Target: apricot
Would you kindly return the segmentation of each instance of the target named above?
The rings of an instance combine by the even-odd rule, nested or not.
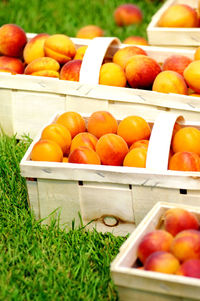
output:
[[[64,64],[69,61],[73,59],[76,53],[76,50],[75,45],[72,41],[67,35],[61,34],[54,34],[47,38],[44,43],[44,48],[45,56],[50,57],[54,59],[61,64]]]
[[[163,216],[164,229],[170,233],[174,236],[183,230],[192,229],[198,230],[199,228],[199,222],[197,216],[193,213],[187,210],[180,208],[171,208],[167,210],[166,210]]]
[[[19,26],[15,24],[5,24],[0,27],[0,53],[3,55],[12,57],[21,58],[23,53],[23,50],[27,42],[27,39],[25,31]]]
[[[123,44],[138,45],[149,45],[148,41],[144,38],[140,36],[130,36],[126,38],[123,42]]]
[[[141,9],[136,5],[129,3],[128,4],[124,4],[120,5],[115,9],[114,14],[114,19],[117,25],[120,26],[127,26],[133,24],[137,24],[141,23],[143,19],[143,15]]]
[[[136,46],[129,46],[122,48],[116,51],[113,57],[113,62],[119,65],[124,69],[129,59],[135,55],[141,54],[143,55],[147,55],[146,51],[143,50],[143,49]]]
[[[24,71],[24,74],[31,75],[37,75],[55,77],[59,77],[59,70],[60,66],[58,62],[52,58],[48,57],[42,57],[34,60],[29,64],[26,67]]]
[[[105,134],[109,133],[113,133],[116,134],[117,132],[118,125],[117,121],[113,115],[109,112],[105,111],[96,111],[92,113],[88,120],[88,132],[99,138]]]
[[[102,164],[105,165],[121,166],[125,157],[128,152],[128,147],[126,143],[123,138],[115,134],[110,133],[104,135],[100,137],[96,145],[96,151],[98,154],[100,158]]]
[[[169,274],[175,274],[180,266],[180,264],[178,260],[174,255],[169,252],[162,251],[158,251],[153,253],[146,259],[144,266],[144,268],[145,270],[158,272]]]
[[[183,262],[190,259],[200,259],[200,231],[191,229],[187,229],[189,230],[184,230],[178,233],[173,239],[170,250],[173,255],[180,261]]]
[[[16,72],[11,69],[7,68],[0,68],[0,72],[4,72],[9,73],[13,75],[18,74]]]
[[[70,147],[71,143],[71,134],[69,130],[64,126],[58,123],[52,123],[44,128],[41,134],[41,138],[51,140],[57,143],[61,148],[63,152],[63,154],[68,154],[69,152]]]
[[[76,35],[77,38],[86,39],[92,39],[96,37],[100,37],[104,36],[104,32],[103,31],[99,26],[95,25],[89,25],[85,26],[79,29]]]
[[[200,60],[200,46],[196,48],[194,55],[194,60]]]
[[[74,60],[82,60],[84,56],[86,50],[88,46],[82,46],[78,48],[74,57]]]
[[[172,148],[174,153],[179,152],[193,152],[198,154],[199,156],[200,154],[200,130],[197,129],[197,128],[190,126],[186,126],[177,131],[172,140]]]
[[[184,4],[177,4],[170,6],[162,15],[158,23],[158,26],[163,27],[189,27],[187,28],[194,27],[198,27],[199,22],[198,19],[198,15],[195,9],[188,5]]]
[[[156,77],[153,83],[152,90],[157,92],[166,93],[174,93],[178,94],[187,95],[188,93],[188,91],[186,83],[182,75],[181,75],[177,72],[171,70],[167,70],[159,73]]]
[[[129,151],[135,148],[140,147],[148,148],[149,142],[149,140],[145,139],[141,139],[143,140],[139,140],[135,142],[130,146]]]
[[[183,73],[184,78],[189,87],[194,91],[198,93],[200,93],[200,60],[195,60],[189,64],[185,69]]]
[[[72,140],[70,148],[70,152],[72,152],[74,149],[79,147],[80,146],[85,146],[94,150],[96,150],[96,144],[98,140],[93,134],[87,132],[84,132],[77,134]]]
[[[136,147],[129,151],[125,157],[123,162],[123,166],[136,167],[141,168],[145,168],[146,166],[147,148],[141,147]]]
[[[81,68],[82,60],[71,60],[63,65],[60,72],[60,79],[62,80],[79,81],[80,70]]]
[[[180,55],[172,55],[170,56],[164,60],[163,65],[162,64],[163,71],[170,70],[177,72],[181,75],[183,76],[183,73],[185,69],[192,61],[193,60],[187,57],[188,56]]]
[[[81,132],[85,132],[86,130],[86,125],[85,121],[82,116],[79,113],[75,112],[69,111],[60,115],[56,121],[56,123],[58,123],[64,125],[70,131],[72,139],[79,133]]]
[[[89,164],[95,164],[100,165],[101,163],[100,159],[97,153],[92,149],[84,146],[80,146],[72,151],[69,155],[68,160],[69,163]]]
[[[199,155],[193,152],[187,152],[181,151],[183,152],[177,152],[170,157],[169,161],[169,165],[168,169],[170,170],[185,171],[200,171],[200,160]]]
[[[117,64],[112,62],[102,64],[100,69],[99,78],[99,84],[104,85],[121,87],[125,87],[126,85],[126,77],[123,68]]]
[[[125,72],[127,80],[129,84],[132,88],[135,88],[150,89],[157,75],[161,72],[161,68],[160,66],[155,60],[148,56],[144,55],[136,55],[131,58],[128,61],[125,68]]]
[[[5,56],[0,56],[0,69],[8,69],[12,71],[16,74],[16,73],[19,74],[23,74],[24,72],[24,66],[21,60],[17,58]]]
[[[23,53],[24,60],[26,64],[28,64],[34,60],[34,59],[45,56],[44,49],[44,44],[45,40],[49,37],[49,34],[45,33],[42,33],[38,34],[34,37],[28,41],[24,48]]]
[[[200,259],[190,259],[181,264],[176,273],[178,275],[186,276],[189,277],[200,278]]]
[[[139,140],[147,139],[148,140],[150,136],[151,132],[150,126],[149,125],[143,117],[131,115],[126,117],[122,120],[120,122],[118,126],[117,133],[120,136],[127,142],[128,146],[130,146],[135,142]]]
[[[173,236],[168,232],[164,230],[154,230],[144,235],[139,243],[137,250],[137,256],[142,263],[144,264],[147,258],[153,253],[159,251],[164,251],[169,252],[171,247],[171,244],[173,240]]]
[[[63,153],[61,147],[55,142],[51,140],[44,139],[37,142],[35,144],[32,149],[30,157],[31,160],[35,161],[39,161],[58,162],[62,162],[63,160]]]

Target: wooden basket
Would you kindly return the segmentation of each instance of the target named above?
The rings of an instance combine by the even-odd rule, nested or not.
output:
[[[112,58],[113,54],[120,48],[126,47],[126,44],[120,44],[118,38],[96,38],[92,40],[72,39],[77,48],[84,45],[88,45],[82,64],[79,82],[68,81],[39,76],[19,75],[12,75],[5,73],[0,73],[0,124],[5,132],[9,135],[16,134],[16,138],[20,138],[24,133],[29,134],[33,139],[43,124],[47,122],[56,111],[76,110],[84,114],[89,114],[98,110],[106,110],[111,112],[119,119],[133,109],[136,114],[140,114],[149,120],[155,120],[156,116],[163,110],[178,113],[183,113],[187,120],[199,120],[200,104],[198,97],[187,96],[176,94],[168,94],[139,89],[114,87],[102,85],[98,84],[100,66],[104,57],[107,59]],[[169,56],[173,54],[183,54],[193,59],[194,55],[194,50],[187,50],[169,49],[160,47],[140,46],[151,57],[161,63]],[[35,34],[28,34],[30,39]]]
[[[200,279],[192,278],[181,276],[148,271],[132,268],[132,267],[135,262],[137,257],[136,253],[139,243],[144,235],[154,230],[159,225],[161,216],[170,208],[180,207],[194,213],[200,218],[200,207],[193,207],[189,205],[182,205],[176,203],[162,202],[158,202],[149,212],[135,230],[123,244],[120,249],[120,251],[117,256],[111,264],[111,275],[119,293],[119,301],[145,300],[168,301],[177,301],[182,300],[189,301],[200,300]]]
[[[167,0],[163,5],[152,18],[152,19],[147,28],[147,32],[148,40],[150,45],[165,46],[174,47],[174,46],[188,49],[191,48],[191,49],[200,46],[200,27],[190,28],[176,28],[160,27],[157,25],[163,13],[171,6],[175,4],[187,4],[193,8],[198,9],[198,0]]]
[[[113,166],[81,164],[65,163],[43,162],[31,161],[30,156],[33,145],[40,139],[41,131],[30,146],[20,164],[21,173],[26,179],[29,198],[29,203],[37,218],[45,218],[57,208],[61,208],[60,223],[69,227],[74,218],[77,226],[79,223],[79,213],[81,214],[84,225],[92,221],[88,228],[96,227],[97,230],[104,232],[109,231],[117,235],[124,235],[131,232],[155,203],[164,199],[168,201],[172,200],[180,203],[200,205],[200,195],[199,172],[187,172],[171,171],[167,170],[167,165],[169,154],[170,142],[175,121],[176,122],[178,115],[164,112],[159,115],[154,124],[149,143],[147,158],[146,168],[119,167]],[[54,122],[58,115],[51,119],[50,123]],[[135,115],[133,109],[128,115]]]

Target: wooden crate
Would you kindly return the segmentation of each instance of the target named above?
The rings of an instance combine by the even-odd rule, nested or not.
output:
[[[67,163],[41,162],[31,161],[30,156],[33,145],[40,139],[41,131],[30,146],[20,164],[21,173],[26,179],[30,205],[38,219],[42,219],[46,217],[57,208],[61,208],[60,223],[69,227],[74,218],[77,226],[79,225],[79,213],[81,214],[84,225],[92,221],[88,226],[90,229],[94,227],[99,231],[105,232],[109,231],[117,235],[124,235],[131,232],[155,203],[164,199],[168,201],[172,200],[182,204],[194,204],[200,207],[200,195],[199,172],[187,172],[167,171],[170,142],[174,124],[177,118],[176,114],[163,112],[157,117],[152,131],[148,149],[146,168],[139,168]],[[57,115],[51,119],[50,123],[55,122]],[[134,115],[134,109],[128,113]],[[49,218],[44,221],[49,223]]]
[[[158,202],[149,212],[121,247],[117,256],[111,264],[111,275],[119,293],[119,301],[126,301],[139,300],[144,301],[148,300],[165,301],[176,301],[183,300],[185,301],[200,300],[200,279],[192,278],[181,276],[148,271],[132,268],[137,258],[136,251],[138,246],[143,236],[152,231],[159,225],[161,216],[170,208],[180,207],[196,214],[200,219],[200,207],[196,207],[174,203],[162,202]]]
[[[160,27],[157,25],[160,18],[163,13],[171,6],[175,4],[186,4],[196,9],[198,8],[198,0],[166,0],[163,5],[156,13],[153,17],[147,28],[147,32],[148,40],[150,45],[165,46],[173,47],[174,46],[183,48],[187,49],[191,48],[196,49],[196,47],[200,46],[200,27],[190,28],[178,28]]]
[[[114,114],[117,118],[121,118],[124,114],[128,114],[130,110],[134,110],[136,114],[140,114],[148,119],[153,121],[160,111],[183,112],[184,116],[189,120],[199,120],[200,104],[198,97],[187,96],[176,94],[167,94],[140,89],[124,88],[98,85],[99,71],[104,56],[107,60],[112,57],[116,50],[128,46],[124,44],[120,44],[118,39],[114,38],[98,38],[91,40],[75,39],[73,40],[77,48],[83,45],[88,45],[81,69],[79,82],[67,81],[47,77],[23,75],[12,75],[5,73],[0,73],[0,124],[4,130],[9,135],[16,134],[16,138],[20,138],[24,133],[29,134],[33,139],[43,124],[47,122],[52,115],[57,111],[76,110],[84,114],[90,113],[99,110],[107,110]],[[186,50],[170,49],[159,47],[139,46],[147,52],[149,56],[161,63],[171,54],[183,54],[193,59],[194,55],[194,50]],[[29,34],[29,39],[35,35]]]

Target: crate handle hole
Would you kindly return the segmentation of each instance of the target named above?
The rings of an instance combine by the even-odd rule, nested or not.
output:
[[[180,189],[180,194],[185,194],[186,196],[187,192],[187,189]]]
[[[112,216],[104,216],[103,218],[103,222],[106,226],[113,227],[118,225],[119,221],[116,217]]]

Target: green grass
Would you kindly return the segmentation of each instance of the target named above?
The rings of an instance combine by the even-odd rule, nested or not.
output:
[[[127,237],[114,237],[111,233],[103,234],[95,231],[91,232],[85,231],[84,227],[75,230],[72,222],[72,228],[69,232],[65,232],[58,228],[55,221],[48,227],[35,220],[27,205],[27,192],[25,179],[20,176],[19,163],[31,141],[27,136],[19,143],[14,137],[9,137],[2,134],[0,138],[0,300],[89,300],[118,300],[117,291],[112,281],[109,268],[110,263],[119,251],[120,247]],[[113,18],[113,10],[125,1],[113,0],[78,0],[74,1],[60,0],[28,0],[5,0],[0,2],[0,24],[13,23],[20,25],[26,32],[64,33],[70,36],[75,36],[78,29],[87,24],[96,24],[103,28],[106,36],[117,36],[122,40],[131,35],[140,35],[146,38],[146,27],[152,16],[162,3],[158,1],[142,0],[133,2],[143,10],[144,18],[142,25],[123,27],[116,27]]]

